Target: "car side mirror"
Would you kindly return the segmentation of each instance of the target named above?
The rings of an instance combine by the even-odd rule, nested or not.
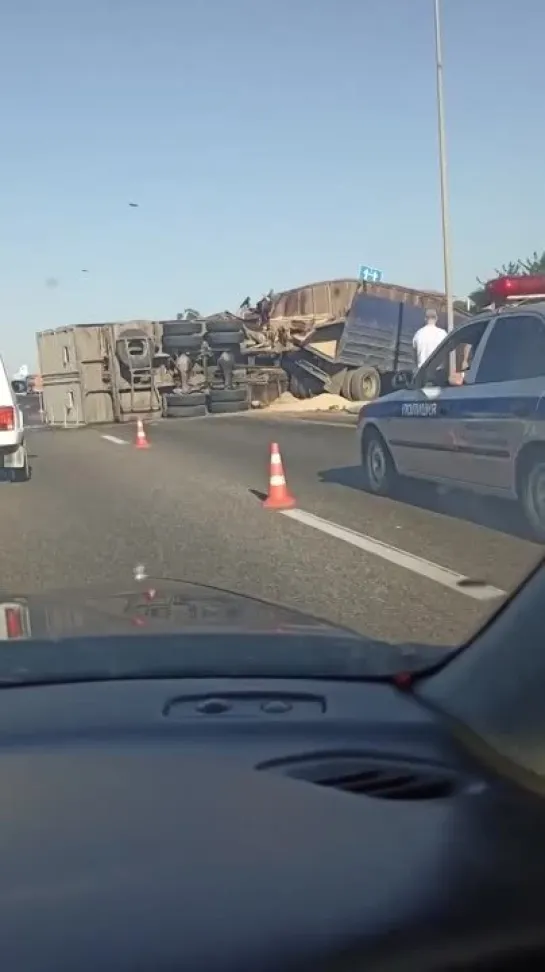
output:
[[[392,389],[395,391],[405,389],[411,389],[414,385],[414,376],[412,372],[408,371],[401,371],[394,374],[392,378]]]
[[[449,386],[449,372],[447,368],[442,367],[438,367],[433,374],[429,374],[424,368],[415,375],[415,387],[422,388],[429,387],[444,388]]]

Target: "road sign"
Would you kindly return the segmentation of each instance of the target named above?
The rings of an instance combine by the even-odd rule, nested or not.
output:
[[[382,270],[365,265],[360,265],[358,275],[359,281],[366,282],[378,283],[382,281],[383,277],[383,272]]]

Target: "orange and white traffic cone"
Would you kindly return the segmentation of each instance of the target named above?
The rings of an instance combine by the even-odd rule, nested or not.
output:
[[[263,508],[271,510],[283,510],[290,509],[296,506],[296,501],[289,491],[287,487],[280,451],[277,443],[272,443],[270,453],[270,463],[269,490],[267,498],[262,503]]]
[[[137,425],[135,445],[137,449],[145,449],[149,448],[149,443],[145,432],[143,423],[141,418],[137,418]]]

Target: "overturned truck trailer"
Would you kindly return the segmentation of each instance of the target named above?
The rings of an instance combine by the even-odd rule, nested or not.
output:
[[[42,392],[44,420],[46,424],[69,426],[130,421],[138,417],[160,416],[162,412],[162,394],[172,386],[172,378],[166,366],[168,358],[161,350],[162,323],[155,321],[133,321],[122,323],[90,324],[39,332],[37,338],[39,364],[43,387]]]
[[[338,279],[311,284],[275,295],[267,328],[268,341],[275,348],[283,347],[282,364],[290,377],[290,390],[298,397],[310,397],[324,391],[340,394],[350,400],[371,400],[395,387],[395,374],[413,369],[412,340],[415,332],[424,323],[424,310],[431,308],[437,310],[440,325],[446,329],[446,297],[441,293],[416,290],[392,284],[362,283],[356,279]]]

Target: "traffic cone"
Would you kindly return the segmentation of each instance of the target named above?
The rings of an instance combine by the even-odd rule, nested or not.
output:
[[[279,447],[277,443],[272,443],[270,451],[270,463],[269,490],[267,498],[262,503],[263,508],[271,510],[283,510],[290,509],[296,506],[296,501],[287,488]]]
[[[137,449],[145,449],[149,448],[149,443],[147,439],[143,424],[142,419],[138,418],[137,421],[137,425],[135,445]]]

